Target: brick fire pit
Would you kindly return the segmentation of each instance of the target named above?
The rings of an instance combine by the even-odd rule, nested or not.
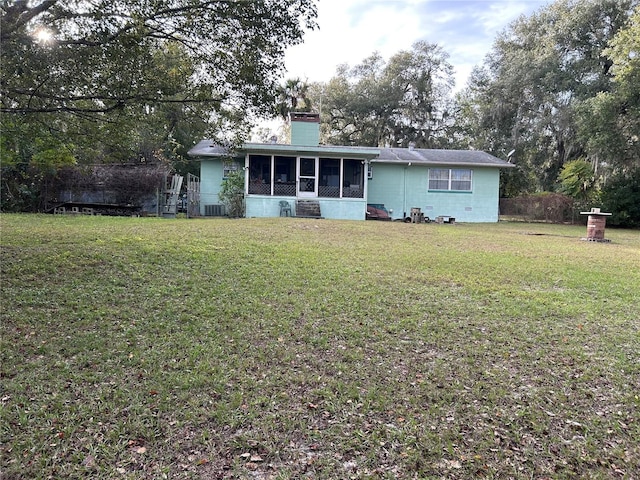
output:
[[[587,230],[587,237],[580,240],[599,242],[610,242],[610,240],[604,238],[605,227],[606,221],[606,217],[613,215],[610,213],[601,212],[599,208],[591,208],[591,211],[587,212],[580,212],[581,215],[588,215]]]

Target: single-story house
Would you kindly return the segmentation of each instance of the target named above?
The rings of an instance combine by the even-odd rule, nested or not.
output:
[[[232,153],[206,139],[200,142],[189,151],[189,155],[200,160],[201,187],[200,202],[202,215],[215,215],[222,211],[218,195],[223,180],[231,170],[243,169],[245,173],[245,211],[247,217],[273,217],[282,215],[281,201],[287,202],[295,214],[302,215],[302,205],[312,203],[319,207],[312,215],[335,219],[365,220],[368,204],[383,204],[393,219],[406,219],[413,208],[420,208],[422,213],[431,219],[441,216],[453,217],[462,222],[498,222],[499,194],[499,172],[501,168],[510,168],[512,164],[484,152],[469,150],[440,150],[409,148],[381,148],[319,145],[319,115],[312,113],[296,113],[291,115],[291,144],[263,143],[246,143]]]

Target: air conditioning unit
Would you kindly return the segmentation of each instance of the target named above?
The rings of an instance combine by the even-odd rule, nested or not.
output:
[[[215,204],[211,205],[205,205],[205,216],[225,216],[225,206],[221,204]]]

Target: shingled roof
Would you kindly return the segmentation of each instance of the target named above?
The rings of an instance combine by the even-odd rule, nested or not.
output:
[[[230,153],[228,148],[222,146],[214,143],[212,140],[202,140],[188,151],[188,155],[196,157],[200,156],[209,157],[222,157],[229,156]]]
[[[367,159],[375,158],[381,149],[370,147],[336,146],[330,145],[318,145],[314,146],[268,143],[246,143],[235,150],[230,150],[214,143],[210,140],[203,140],[188,151],[188,155],[195,157],[226,157],[230,156],[241,157],[246,153],[286,155],[331,156],[335,157],[337,156]]]
[[[303,153],[310,155],[315,154],[319,156],[326,155],[352,156],[356,158],[370,158],[373,163],[385,163],[425,165],[426,166],[439,165],[469,167],[486,167],[509,168],[515,165],[482,151],[470,150],[455,150],[433,149],[355,147],[326,145],[312,146],[301,146],[285,144],[268,144],[246,143],[235,154],[247,152],[254,153],[298,154]],[[223,157],[232,154],[228,149],[215,144],[210,140],[202,140],[187,153],[195,157]]]
[[[470,150],[417,149],[415,148],[381,148],[379,156],[373,159],[371,162],[409,164],[407,163],[427,165],[453,165],[469,167],[513,167],[514,165],[487,153],[482,151]]]

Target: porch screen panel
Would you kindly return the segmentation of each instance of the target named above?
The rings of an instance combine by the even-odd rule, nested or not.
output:
[[[275,172],[274,181],[274,195],[281,196],[296,196],[296,157],[280,156],[275,156],[274,161],[274,168]]]
[[[451,169],[451,190],[462,191],[471,191],[472,181],[472,171],[469,169]]]
[[[343,197],[359,198],[363,198],[364,194],[363,162],[361,160],[345,159],[343,161],[343,190],[342,188]]]
[[[449,169],[429,169],[429,181],[428,188],[431,190],[449,190]]]
[[[261,155],[249,155],[249,194],[271,195],[271,156]]]
[[[319,190],[318,195],[322,197],[338,198],[340,195],[340,159],[323,158],[319,158],[320,166]]]

